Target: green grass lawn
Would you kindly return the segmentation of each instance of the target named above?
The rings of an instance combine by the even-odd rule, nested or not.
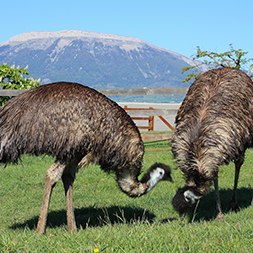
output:
[[[114,174],[107,174],[100,170],[99,166],[89,165],[78,172],[74,187],[73,196],[78,232],[74,234],[67,232],[64,189],[62,183],[58,182],[53,191],[48,218],[46,235],[36,235],[36,227],[40,211],[44,188],[44,176],[47,169],[53,162],[53,158],[46,156],[36,157],[26,156],[22,157],[23,165],[9,165],[0,171],[0,252],[112,252],[248,252],[253,252],[253,207],[251,203],[253,195],[253,173],[251,173],[253,166],[253,150],[247,150],[245,162],[241,170],[239,182],[238,196],[240,211],[236,212],[228,212],[226,205],[231,197],[234,177],[234,163],[222,167],[219,176],[219,182],[222,205],[225,215],[225,220],[215,220],[216,211],[215,206],[215,195],[212,187],[210,192],[202,198],[196,210],[194,205],[189,211],[185,220],[181,222],[178,215],[173,209],[171,202],[178,187],[185,185],[181,172],[175,169],[168,141],[150,141],[145,143],[146,152],[144,157],[143,170],[147,170],[154,162],[160,162],[168,164],[173,168],[172,175],[174,182],[161,182],[149,193],[139,198],[133,199],[121,192],[116,183]]]

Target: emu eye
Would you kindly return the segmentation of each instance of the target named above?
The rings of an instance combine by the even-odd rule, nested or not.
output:
[[[187,196],[185,196],[185,200],[188,202],[191,202],[191,198]]]
[[[163,174],[161,171],[160,173],[161,177]]]

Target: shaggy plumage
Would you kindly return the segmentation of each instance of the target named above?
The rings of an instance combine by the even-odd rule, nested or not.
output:
[[[44,233],[51,194],[54,186],[58,180],[62,179],[65,190],[67,205],[67,220],[69,230],[76,230],[72,199],[72,187],[75,179],[75,175],[79,168],[91,162],[101,165],[102,169],[106,171],[114,171],[117,177],[117,181],[121,189],[131,197],[137,197],[151,190],[160,180],[171,179],[169,167],[164,168],[155,165],[150,169],[141,181],[137,180],[141,170],[144,148],[139,131],[127,113],[115,103],[100,93],[88,87],[75,83],[60,82],[41,86],[11,99],[0,111],[0,163],[17,162],[21,154],[39,155],[46,154],[56,157],[56,161],[47,171],[45,178],[45,189],[42,207],[37,229],[37,233]]]
[[[252,147],[253,127],[253,84],[250,78],[243,72],[237,69],[225,68],[221,68],[208,71],[202,74],[191,86],[182,104],[176,117],[176,127],[172,142],[172,150],[179,166],[185,176],[186,182],[186,186],[178,191],[173,200],[174,208],[180,212],[180,214],[185,213],[187,207],[194,203],[189,199],[182,197],[185,191],[189,190],[197,197],[202,196],[208,192],[212,181],[215,180],[216,193],[218,200],[217,202],[218,216],[223,216],[219,202],[218,189],[218,176],[219,166],[234,161],[236,166],[236,172],[234,188],[234,193],[231,204],[235,209],[237,205],[236,194],[237,183],[240,169],[243,162],[244,152],[248,147]]]

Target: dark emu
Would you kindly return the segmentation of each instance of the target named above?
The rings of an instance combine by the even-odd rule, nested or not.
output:
[[[37,233],[45,233],[47,217],[52,190],[58,180],[62,179],[65,191],[67,214],[67,224],[69,231],[77,231],[74,213],[72,195],[72,189],[77,170],[90,162],[99,164],[104,171],[115,171],[118,184],[122,191],[131,197],[138,197],[148,192],[161,180],[172,180],[169,167],[163,164],[154,164],[143,177],[141,181],[137,180],[141,172],[144,147],[140,133],[128,114],[114,102],[100,93],[88,87],[75,83],[59,82],[38,87],[11,99],[0,111],[0,163],[17,162],[21,154],[39,155],[46,154],[56,157],[55,161],[46,172],[45,179],[45,188],[42,206],[37,227]]]
[[[243,72],[237,69],[227,68],[220,68],[205,72],[191,85],[179,111],[176,117],[176,127],[172,142],[172,151],[177,160],[179,167],[185,176],[186,184],[183,188],[179,188],[172,201],[175,211],[176,209],[179,213],[182,220],[188,208],[209,191],[212,181],[214,182],[216,198],[217,218],[223,218],[218,189],[218,176],[219,166],[234,161],[235,165],[235,174],[233,194],[228,207],[233,210],[237,210],[237,196],[236,194],[240,169],[243,163],[245,150],[249,147],[252,147],[253,135],[253,83],[249,77]]]

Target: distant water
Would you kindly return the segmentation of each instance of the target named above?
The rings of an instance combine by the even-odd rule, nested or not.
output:
[[[175,94],[173,95],[155,95],[137,96],[109,96],[109,98],[116,102],[128,102],[147,103],[164,103],[181,104],[185,96],[185,94],[178,94],[180,95]]]

